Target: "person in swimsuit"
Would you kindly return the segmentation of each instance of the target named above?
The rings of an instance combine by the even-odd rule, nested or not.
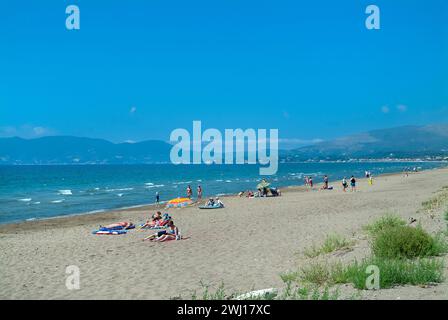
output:
[[[199,201],[202,200],[202,187],[199,185],[198,184],[197,191],[197,197]]]
[[[152,216],[151,220],[147,220],[146,223],[140,228],[148,228],[159,227],[162,219],[162,215],[160,211],[157,211],[156,214],[152,215]]]
[[[128,229],[134,226],[135,225],[131,222],[129,222],[123,221],[125,222],[121,222],[110,224],[106,226],[100,226],[101,228],[110,229],[118,229],[120,228],[124,230]]]
[[[190,198],[192,197],[192,190],[190,185],[188,185],[186,192],[187,190],[187,197]]]
[[[160,231],[143,239],[144,241],[147,240],[153,241],[162,242],[169,240],[180,240],[181,238],[179,231],[179,229],[175,226],[173,221],[171,219],[168,224],[168,228],[165,230]]]
[[[356,180],[354,176],[351,176],[350,182],[351,186],[351,190],[352,192],[356,191]]]
[[[329,176],[325,175],[323,180],[324,184],[322,188],[323,189],[328,189],[329,179],[328,181],[328,177]]]

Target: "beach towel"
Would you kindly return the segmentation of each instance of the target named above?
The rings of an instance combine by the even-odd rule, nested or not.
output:
[[[93,231],[92,234],[97,235],[119,235],[126,234],[127,232],[123,230],[95,230],[97,231]]]

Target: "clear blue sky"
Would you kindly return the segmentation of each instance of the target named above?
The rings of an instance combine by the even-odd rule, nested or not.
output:
[[[279,128],[280,138],[300,144],[317,138],[324,139],[361,131],[407,124],[422,124],[448,121],[448,0],[415,1],[411,0],[331,1],[174,0],[108,1],[83,0],[59,1],[18,1],[2,2],[0,9],[0,136],[34,137],[51,134],[97,137],[116,141],[154,139],[168,140],[171,130],[179,127],[190,128],[193,120],[201,120],[206,128]],[[81,30],[70,31],[65,28],[65,7],[70,4],[78,5],[81,12]],[[381,11],[381,30],[367,30],[364,25],[366,16],[365,9],[368,4],[378,5]]]

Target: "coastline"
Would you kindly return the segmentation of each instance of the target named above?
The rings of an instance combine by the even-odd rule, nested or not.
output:
[[[422,203],[448,184],[448,168],[411,173],[407,178],[400,174],[377,176],[372,187],[364,179],[358,179],[358,192],[343,192],[337,185],[335,190],[307,190],[303,187],[283,188],[281,197],[253,198],[226,197],[223,201],[227,207],[217,210],[198,210],[197,206],[167,210],[179,227],[186,239],[164,243],[154,243],[141,241],[152,232],[132,230],[127,234],[119,236],[97,236],[90,233],[101,224],[111,223],[120,220],[143,221],[154,212],[148,207],[9,225],[0,227],[1,299],[168,299],[178,297],[191,298],[193,292],[202,293],[201,282],[216,288],[222,281],[229,290],[243,292],[274,287],[281,288],[283,284],[280,275],[311,262],[304,257],[304,251],[312,245],[321,243],[328,234],[339,234],[356,243],[351,250],[330,254],[328,258],[343,262],[361,259],[369,252],[368,241],[363,233],[363,226],[391,211],[406,220],[414,216],[424,228],[432,232],[447,230],[441,213],[433,217],[421,212]],[[435,286],[423,287],[407,286],[372,292],[362,292],[363,299],[425,298],[430,299],[446,299],[448,285],[447,281]],[[67,290],[65,283],[67,266],[76,265],[81,269],[81,290]],[[345,286],[341,289],[352,295],[353,288]]]
[[[159,204],[153,203],[129,206],[112,209],[107,209],[93,210],[99,212],[83,212],[45,218],[38,218],[30,220],[8,222],[0,224],[0,233],[7,232],[13,230],[31,230],[37,228],[66,227],[77,226],[84,224],[98,223],[98,225],[103,224],[102,220],[120,219],[121,214],[127,212],[146,213],[159,210],[161,211],[165,210],[165,205],[166,201],[163,201]],[[278,187],[282,193],[289,192],[303,192],[308,190],[303,184],[301,185],[284,186],[280,185]],[[390,173],[385,173],[375,176],[375,179],[380,177],[397,176],[402,175],[402,172],[394,172]],[[232,197],[237,198],[236,193],[222,194],[214,194],[208,196],[210,197],[214,197],[218,196],[224,198]],[[445,168],[432,168],[419,171],[422,172],[436,170],[442,170]],[[318,189],[323,185],[322,181],[314,184],[314,189]],[[196,202],[190,207],[196,207],[202,203],[200,202]],[[414,161],[417,162],[425,162],[423,161]],[[340,184],[338,180],[336,184]],[[410,174],[415,174],[411,172]]]

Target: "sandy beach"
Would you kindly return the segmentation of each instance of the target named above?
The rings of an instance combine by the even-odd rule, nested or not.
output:
[[[353,249],[343,253],[331,254],[328,259],[347,261],[366,256],[369,252],[368,243],[361,227],[388,212],[397,214],[407,220],[413,216],[431,233],[447,229],[441,214],[430,215],[420,211],[422,203],[443,187],[448,185],[448,169],[438,169],[411,174],[407,178],[400,174],[377,177],[371,187],[365,179],[359,179],[358,192],[342,192],[339,181],[332,181],[336,189],[329,191],[309,190],[299,187],[283,189],[283,196],[274,198],[251,198],[227,197],[223,199],[226,208],[218,210],[200,210],[195,206],[187,208],[167,210],[187,239],[162,243],[154,243],[141,241],[152,232],[134,230],[122,236],[95,236],[90,233],[101,225],[126,220],[136,223],[143,223],[156,209],[149,207],[53,219],[0,226],[0,299],[166,299],[178,297],[189,298],[194,290],[201,294],[201,282],[215,286],[223,282],[227,290],[240,292],[282,286],[281,273],[294,270],[310,261],[302,254],[306,248],[322,242],[326,235],[336,233],[354,241]],[[448,299],[448,281],[441,284],[424,288],[409,286],[361,293],[363,299]],[[80,268],[80,290],[68,290],[65,285],[67,268],[71,264]],[[355,290],[344,286],[348,293]]]

